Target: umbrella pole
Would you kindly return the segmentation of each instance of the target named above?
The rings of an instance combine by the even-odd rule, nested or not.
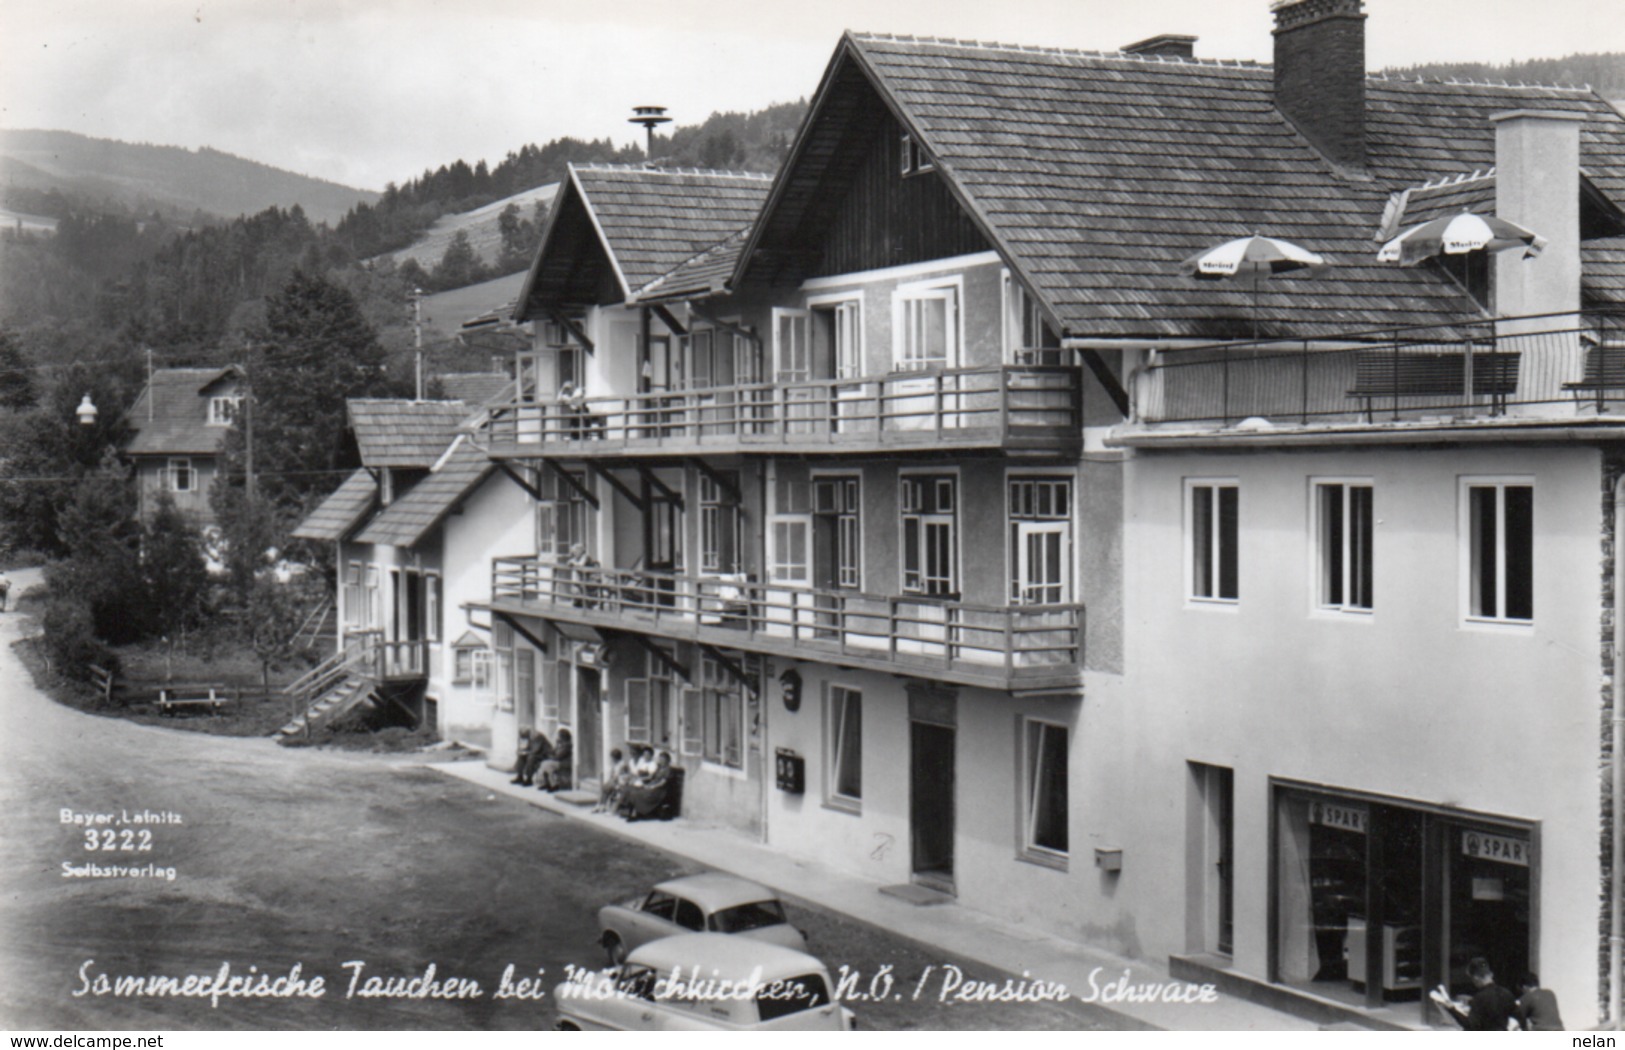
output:
[[[1255,344],[1259,339],[1259,296],[1262,274],[1254,273],[1252,284],[1252,333]]]

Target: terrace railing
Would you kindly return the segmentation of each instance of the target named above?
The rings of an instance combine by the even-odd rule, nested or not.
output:
[[[1137,422],[1227,426],[1253,417],[1279,423],[1385,423],[1441,417],[1574,417],[1589,411],[1604,412],[1609,401],[1625,400],[1625,314],[1569,313],[1429,327],[1357,332],[1336,338],[1233,343],[1161,351],[1133,380]]]
[[[759,445],[790,448],[956,443],[989,445],[1013,440],[1081,440],[1081,370],[1070,366],[994,366],[990,367],[895,373],[876,377],[751,384],[654,392],[628,397],[592,397],[577,407],[558,402],[520,401],[496,408],[489,414],[492,452],[524,454],[525,447],[547,442],[575,442],[583,454],[627,448],[681,450]]]
[[[541,558],[507,558],[493,560],[493,602],[549,618],[707,641],[727,647],[771,651],[812,648],[868,664],[912,666],[948,673],[957,670],[1015,678],[1075,671],[1083,665],[1084,607],[1073,604],[994,606],[923,596],[888,596],[751,580],[740,575],[704,576],[576,567]]]

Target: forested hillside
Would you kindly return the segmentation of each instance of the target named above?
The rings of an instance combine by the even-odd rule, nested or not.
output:
[[[1535,59],[1504,64],[1480,63],[1435,63],[1383,70],[1388,74],[1433,79],[1455,78],[1478,81],[1589,86],[1604,98],[1617,102],[1625,99],[1625,53],[1603,53],[1576,54],[1561,58]]]

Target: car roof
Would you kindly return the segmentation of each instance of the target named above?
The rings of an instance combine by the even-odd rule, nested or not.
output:
[[[629,962],[669,973],[680,965],[686,973],[697,973],[708,979],[739,981],[749,979],[758,968],[760,979],[766,982],[826,971],[822,962],[807,953],[762,941],[719,933],[686,933],[649,942],[630,953]]]
[[[774,891],[764,885],[722,873],[711,872],[671,879],[653,886],[654,890],[682,896],[701,906],[709,913],[722,908],[759,901],[777,899]]]

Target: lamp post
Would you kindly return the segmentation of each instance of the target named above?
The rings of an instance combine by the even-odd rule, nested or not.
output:
[[[94,426],[99,413],[92,400],[91,394],[87,392],[75,411],[75,415],[82,426],[89,427]]]
[[[645,128],[647,137],[646,164],[652,167],[655,129],[658,125],[671,122],[672,118],[665,115],[667,107],[659,106],[636,106],[632,117],[627,119],[629,123],[640,124]]]

